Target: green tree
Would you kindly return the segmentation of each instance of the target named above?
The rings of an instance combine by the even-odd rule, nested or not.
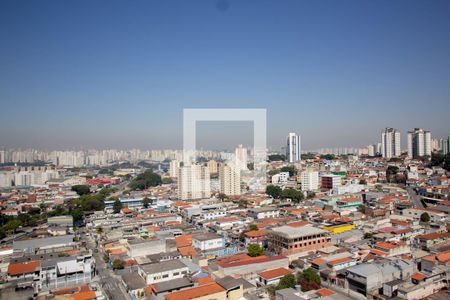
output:
[[[80,196],[85,195],[90,193],[90,187],[87,185],[75,185],[73,186],[72,187],[72,191],[74,191]]]
[[[248,228],[248,231],[255,231],[259,230],[258,226],[255,224],[250,224]]]
[[[149,198],[147,197],[146,197],[142,200],[143,206],[146,210],[149,206],[151,202]]]
[[[40,215],[41,211],[42,210],[38,207],[31,207],[28,211],[29,214],[32,215]]]
[[[123,260],[119,259],[116,259],[114,260],[112,265],[114,270],[120,269],[124,269],[125,264]]]
[[[326,160],[334,160],[336,158],[335,155],[331,154],[324,154],[326,155],[321,155],[320,158]]]
[[[173,183],[173,180],[169,177],[165,177],[163,178],[162,179],[162,184],[169,184]]]
[[[74,222],[78,222],[83,220],[83,216],[84,216],[83,212],[79,209],[73,209],[75,210],[71,210],[67,213],[73,217]]]
[[[421,214],[420,219],[423,223],[424,222],[428,223],[430,221],[430,217],[428,213],[426,212],[425,212]]]
[[[274,155],[269,155],[268,158],[269,161],[284,161],[286,159],[285,155],[279,154],[272,154]]]
[[[292,188],[287,188],[283,190],[282,193],[281,197],[285,199],[290,198],[288,199],[292,199],[295,202],[299,202],[304,199],[304,196],[302,192]]]
[[[15,233],[17,228],[19,228],[22,224],[22,222],[18,219],[14,219],[9,221],[8,221],[4,227],[5,230],[9,232]]]
[[[157,186],[162,184],[162,181],[161,176],[153,172],[153,171],[149,169],[144,172],[144,173],[140,174],[130,182],[129,186],[131,190],[144,190],[150,187]]]
[[[396,166],[391,166],[393,165],[389,166],[388,167],[386,170],[386,177],[387,181],[391,183],[395,178],[399,170],[400,169]]]
[[[278,186],[272,185],[268,185],[266,188],[266,194],[274,198],[278,198],[280,197],[282,193],[282,189]]]
[[[301,286],[302,287],[302,291],[306,291],[313,290],[320,288],[321,281],[320,276],[311,268],[309,268],[301,272],[300,271],[297,275],[298,282]]]
[[[252,257],[255,257],[264,255],[264,252],[262,248],[257,244],[252,244],[248,246],[248,255]]]
[[[291,288],[295,287],[296,283],[296,279],[294,275],[290,274],[287,274],[281,278],[277,287],[277,290],[282,289]]]
[[[121,210],[123,206],[120,200],[116,200],[113,204],[113,209],[114,213],[119,213]]]
[[[289,176],[293,176],[297,174],[297,171],[295,167],[293,166],[285,166],[280,169],[280,172],[289,172]]]
[[[102,227],[98,227],[96,230],[97,234],[102,234],[103,232],[103,228]]]
[[[219,198],[222,202],[227,199],[228,199],[228,196],[227,195],[223,193],[219,193],[218,196],[218,200]]]

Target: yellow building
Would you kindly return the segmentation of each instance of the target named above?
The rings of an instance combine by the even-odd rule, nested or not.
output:
[[[355,225],[353,224],[340,224],[336,225],[330,225],[324,226],[321,228],[328,231],[331,233],[336,234],[345,232],[351,230],[355,228]]]

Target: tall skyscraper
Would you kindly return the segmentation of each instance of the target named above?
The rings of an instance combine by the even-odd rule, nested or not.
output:
[[[286,157],[288,161],[288,162],[293,163],[301,160],[301,153],[300,136],[295,134],[296,133],[289,133],[287,140]]]
[[[191,165],[189,166],[183,166],[179,168],[178,173],[178,195],[180,200],[203,199],[211,197],[210,177],[209,170],[207,167],[199,165]]]
[[[235,150],[236,168],[237,166],[238,170],[247,170],[247,160],[248,162],[247,155],[247,148],[244,148],[243,145],[239,145]]]
[[[241,189],[240,185],[241,183],[240,170],[233,166],[226,165],[222,165],[219,169],[220,192],[228,196],[236,196],[241,194]]]
[[[426,156],[431,156],[432,150],[431,139],[431,135],[430,131],[426,131],[421,128],[416,128],[413,130],[408,132],[407,138],[408,150],[408,156],[412,158],[418,158]]]
[[[386,158],[399,157],[401,154],[400,139],[400,133],[398,130],[391,128],[387,128],[382,132],[381,137],[381,153],[384,158]]]

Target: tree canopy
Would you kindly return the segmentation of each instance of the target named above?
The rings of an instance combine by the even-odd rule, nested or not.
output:
[[[289,176],[293,176],[297,174],[297,171],[295,167],[293,166],[285,166],[280,169],[280,172],[289,172]]]
[[[123,206],[120,200],[118,199],[114,201],[113,206],[113,210],[115,214],[120,213],[121,209],[123,208]]]
[[[153,171],[149,169],[144,172],[144,173],[140,174],[133,179],[129,184],[130,189],[133,190],[144,190],[150,187],[157,186],[162,184],[162,181],[161,176],[153,172]]]
[[[268,185],[266,188],[266,194],[274,198],[279,198],[282,194],[282,189],[278,186],[272,185]]]
[[[428,223],[430,220],[430,215],[426,212],[425,212],[421,214],[420,219],[423,223],[424,222]]]
[[[271,154],[273,155],[269,155],[268,158],[269,161],[285,161],[286,157],[285,155],[279,154]]]
[[[255,257],[264,255],[264,252],[260,245],[256,244],[252,244],[248,246],[248,255],[252,257]]]
[[[320,277],[312,268],[309,268],[301,272],[300,271],[297,275],[298,282],[301,286],[303,292],[304,291],[314,290],[320,288],[321,281]]]
[[[112,266],[114,270],[120,269],[124,269],[125,264],[123,260],[119,259],[115,259],[113,262]]]
[[[73,185],[71,189],[76,192],[79,196],[85,195],[90,193],[90,187],[87,185]]]
[[[142,201],[143,205],[144,208],[148,208],[151,202],[149,198],[148,197],[144,197]]]
[[[302,192],[292,188],[287,188],[282,191],[281,197],[285,199],[291,199],[295,202],[299,202],[304,199],[304,196]]]

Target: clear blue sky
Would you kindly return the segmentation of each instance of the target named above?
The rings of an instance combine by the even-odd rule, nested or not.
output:
[[[431,130],[434,137],[450,134],[450,1],[341,0],[279,1],[252,0],[166,1],[135,0],[131,1],[44,1],[2,0],[0,7],[0,146],[10,146],[51,148],[104,147],[179,148],[182,144],[182,108],[268,108],[268,143],[274,148],[281,147],[289,130],[301,133],[304,148],[311,149],[327,146],[364,145],[377,141],[382,128],[388,126],[399,128],[403,134],[414,126]],[[203,126],[203,146],[222,146],[229,136],[246,143],[250,131],[245,124],[240,131],[239,126],[227,126],[221,135],[219,126]]]

